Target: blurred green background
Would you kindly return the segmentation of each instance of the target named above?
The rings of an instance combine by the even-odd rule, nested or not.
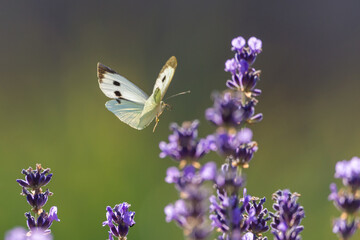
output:
[[[327,199],[336,161],[359,155],[360,80],[360,4],[359,0],[339,1],[240,0],[152,1],[77,1],[20,0],[16,1],[1,1],[0,18],[1,85],[0,92],[0,153],[1,163],[0,234],[17,225],[25,226],[24,212],[30,210],[24,197],[20,196],[21,189],[14,180],[22,177],[20,170],[39,163],[52,169],[54,176],[48,187],[54,193],[45,208],[55,205],[59,208],[60,223],[55,223],[51,228],[56,239],[107,239],[107,229],[100,226],[105,217],[105,208],[127,200],[136,212],[136,225],[130,230],[129,239],[183,239],[182,233],[173,223],[167,224],[163,212],[164,206],[178,197],[173,187],[164,182],[166,168],[177,164],[169,159],[159,159],[158,142],[167,139],[169,123],[197,119],[201,121],[199,135],[204,136],[214,131],[214,127],[204,120],[204,110],[212,105],[210,95],[212,91],[225,89],[225,82],[230,76],[223,71],[225,60],[233,56],[229,46],[232,38],[241,35],[247,38],[255,36],[263,40],[263,52],[258,58],[254,66],[262,71],[262,80],[258,85],[263,91],[256,111],[264,114],[263,122],[253,127],[255,140],[259,142],[259,150],[247,171],[249,194],[268,197],[267,207],[271,208],[271,193],[280,188],[286,188],[301,193],[300,202],[305,208],[303,239],[337,239],[331,231],[331,219],[340,214]],[[96,63],[100,61],[116,70],[149,93],[163,64],[172,54],[178,58],[178,67],[167,96],[190,89],[191,94],[169,100],[174,110],[163,113],[156,132],[152,134],[152,126],[142,131],[135,130],[122,123],[103,106],[107,99],[97,86]],[[215,160],[219,165],[223,161],[214,153],[202,161]]]

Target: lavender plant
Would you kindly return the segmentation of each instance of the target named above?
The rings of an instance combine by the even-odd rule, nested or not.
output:
[[[340,161],[336,164],[335,171],[335,178],[342,179],[343,187],[338,190],[336,184],[332,183],[330,186],[331,193],[329,196],[329,200],[333,201],[334,205],[341,211],[341,216],[333,221],[333,232],[338,235],[340,239],[346,240],[351,238],[360,226],[360,219],[359,215],[360,209],[360,158],[354,156],[351,160],[347,161]]]
[[[270,219],[268,215],[268,210],[263,207],[266,200],[265,198],[259,199],[246,194],[246,189],[243,190],[243,198],[240,197],[240,193],[244,186],[245,180],[242,170],[248,168],[250,162],[258,148],[257,143],[252,140],[253,133],[247,126],[261,121],[263,117],[262,114],[255,114],[255,107],[259,100],[255,98],[261,94],[261,90],[255,87],[260,79],[261,70],[256,70],[251,66],[255,61],[257,56],[262,50],[262,41],[254,37],[250,38],[247,43],[243,37],[238,37],[232,40],[232,49],[234,52],[234,58],[227,60],[225,64],[225,71],[231,73],[231,79],[226,82],[228,89],[222,92],[214,94],[214,105],[206,110],[205,115],[207,120],[214,124],[217,128],[216,132],[212,135],[213,139],[213,145],[212,149],[225,159],[225,162],[218,173],[215,183],[217,192],[217,196],[214,195],[210,197],[212,215],[209,216],[212,221],[212,226],[216,228],[222,233],[218,239],[268,239],[262,235],[270,228],[266,225]]]
[[[134,220],[135,212],[131,211],[128,210],[131,205],[126,202],[122,203],[117,205],[113,208],[112,209],[109,205],[106,209],[107,211],[106,216],[107,220],[103,222],[103,226],[104,226],[108,225],[110,229],[109,234],[109,240],[114,240],[112,239],[116,238],[120,240],[125,240],[127,239],[127,235],[130,227],[134,226],[135,222]]]
[[[190,239],[202,239],[209,235],[209,231],[204,225],[206,200],[205,196],[210,192],[203,190],[203,182],[212,181],[217,194],[210,196],[210,217],[212,229],[216,228],[221,234],[217,238],[222,240],[255,239],[268,239],[262,235],[269,230],[268,221],[271,219],[264,205],[267,199],[254,197],[246,194],[244,170],[249,167],[250,162],[258,148],[258,144],[252,140],[253,135],[248,126],[261,121],[264,116],[255,113],[255,107],[258,102],[256,98],[261,94],[261,90],[256,88],[261,71],[251,67],[262,50],[262,41],[252,36],[247,43],[243,37],[238,37],[232,40],[232,48],[235,56],[225,62],[225,71],[231,73],[231,79],[226,82],[228,89],[220,93],[213,93],[214,105],[206,110],[205,115],[206,119],[217,127],[216,132],[203,139],[197,140],[197,133],[198,121],[183,123],[182,128],[175,124],[170,127],[174,132],[169,138],[169,143],[161,142],[159,146],[161,150],[160,158],[168,156],[181,163],[180,168],[172,167],[168,169],[165,181],[169,183],[174,183],[180,194],[181,199],[165,208],[167,222],[173,220],[184,230],[185,235]],[[198,172],[195,168],[201,168],[198,160],[211,151],[215,151],[226,160],[218,171],[214,163],[205,164]],[[202,172],[207,172],[207,178],[203,177]],[[195,209],[199,210],[194,213],[195,206],[202,206]]]
[[[32,208],[30,212],[25,213],[27,220],[28,232],[24,229],[19,227],[15,228],[7,233],[4,240],[50,240],[52,239],[50,227],[54,221],[59,221],[57,214],[57,208],[58,207],[54,206],[50,208],[49,212],[46,212],[43,208],[47,201],[49,196],[53,195],[48,189],[44,192],[41,188],[45,186],[50,182],[53,174],[50,174],[50,168],[45,169],[38,163],[35,170],[30,167],[26,170],[23,169],[21,173],[25,175],[25,180],[21,179],[16,180],[22,188],[22,195],[26,196],[27,202]]]

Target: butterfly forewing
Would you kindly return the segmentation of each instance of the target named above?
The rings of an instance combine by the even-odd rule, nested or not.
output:
[[[148,98],[148,95],[135,85],[117,73],[113,70],[98,62],[97,68],[97,72],[99,85],[101,89],[106,96],[110,98],[117,99],[123,99],[135,102],[144,104]]]
[[[172,56],[166,63],[163,67],[159,74],[154,86],[153,91],[153,95],[158,87],[159,88],[161,92],[161,99],[163,98],[171,82],[177,66],[177,60],[175,56]]]

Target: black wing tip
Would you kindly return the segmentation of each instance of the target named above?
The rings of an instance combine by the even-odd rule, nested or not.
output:
[[[99,62],[97,64],[97,74],[99,81],[99,83],[101,83],[103,78],[104,78],[104,74],[109,73],[118,74],[115,71]]]

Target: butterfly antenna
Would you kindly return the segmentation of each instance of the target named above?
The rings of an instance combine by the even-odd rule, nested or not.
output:
[[[189,94],[190,92],[190,90],[187,91],[178,93],[167,98],[164,100],[167,100],[174,97],[186,94]]]

